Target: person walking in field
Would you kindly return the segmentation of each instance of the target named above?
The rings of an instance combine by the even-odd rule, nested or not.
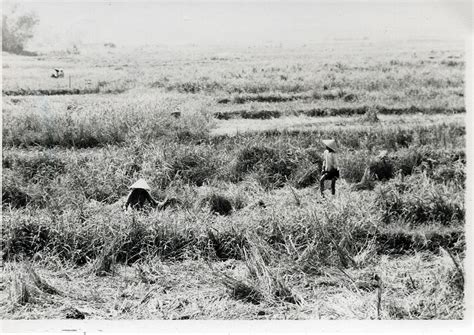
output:
[[[127,210],[129,206],[133,209],[139,210],[143,209],[145,204],[147,201],[154,207],[158,207],[158,202],[153,199],[149,192],[151,189],[147,183],[144,179],[140,179],[130,186],[131,191],[128,196],[125,204],[123,209]]]
[[[339,178],[339,171],[337,163],[336,155],[337,145],[335,140],[332,139],[328,140],[322,140],[327,149],[324,152],[322,171],[322,175],[320,181],[320,186],[321,196],[324,197],[324,184],[326,180],[331,180],[331,191],[334,196],[335,194],[335,187],[337,178]]]

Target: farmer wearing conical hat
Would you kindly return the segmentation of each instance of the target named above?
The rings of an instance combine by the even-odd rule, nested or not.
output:
[[[146,201],[149,201],[152,206],[155,207],[159,204],[152,197],[149,192],[151,190],[149,186],[144,179],[140,179],[130,186],[131,191],[127,198],[126,203],[124,207],[126,211],[129,205],[133,209],[142,209],[144,206]]]
[[[339,178],[339,171],[337,163],[336,155],[337,145],[335,139],[323,140],[322,141],[327,148],[324,152],[322,171],[322,175],[320,181],[320,188],[321,194],[324,198],[324,184],[326,180],[331,180],[331,189],[333,196],[335,193],[335,189],[336,179]]]

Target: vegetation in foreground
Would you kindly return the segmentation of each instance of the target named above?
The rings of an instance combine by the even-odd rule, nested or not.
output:
[[[379,150],[348,146],[342,141],[341,161],[344,180],[340,181],[337,197],[322,201],[315,188],[319,179],[320,157],[309,138],[318,134],[292,134],[275,132],[207,140],[203,142],[132,143],[125,146],[88,149],[5,149],[3,163],[3,259],[12,266],[11,276],[19,272],[25,259],[31,259],[48,279],[60,268],[87,272],[91,276],[110,277],[110,281],[119,281],[122,272],[138,271],[130,283],[142,280],[143,272],[163,277],[152,262],[173,268],[184,262],[199,268],[203,278],[214,277],[228,304],[254,305],[243,314],[251,318],[259,317],[262,307],[266,316],[295,318],[314,317],[308,310],[314,298],[308,289],[323,290],[319,280],[328,277],[343,287],[333,292],[334,305],[321,307],[328,310],[319,314],[321,318],[381,317],[388,318],[462,318],[462,265],[458,268],[464,253],[464,200],[465,164],[464,149],[452,149],[463,137],[449,137],[445,144],[400,146],[395,135],[390,143],[386,135],[379,148],[392,148],[383,163],[377,157]],[[426,287],[419,286],[411,292],[420,295],[409,306],[399,305],[388,295],[378,315],[374,310],[375,274],[388,286],[380,270],[382,260],[394,265],[424,253],[437,260],[451,257],[455,262],[446,265],[446,291],[435,298],[444,301],[448,295],[456,309],[420,308],[421,301],[432,301],[433,296],[425,296]],[[181,202],[163,211],[133,213],[120,211],[128,185],[139,176],[145,176],[154,187],[154,194],[158,199],[177,198]],[[184,318],[233,317],[213,314],[209,305],[204,310],[173,312],[162,306],[164,318]],[[365,297],[367,303],[355,311],[335,311],[340,299],[356,299],[355,293]],[[373,191],[354,189],[368,165],[376,177]],[[136,312],[146,318],[142,308],[128,302],[130,308],[116,310],[108,316],[132,317]],[[138,290],[143,296],[158,285],[148,284]],[[217,270],[222,262],[235,264],[228,270]],[[87,317],[108,317],[97,309]],[[233,209],[220,211],[224,199]],[[29,277],[25,274],[22,284],[28,291]],[[64,282],[59,289],[74,294]],[[277,312],[287,304],[292,312]],[[367,293],[356,285],[373,287]],[[311,284],[302,287],[301,275]],[[359,281],[368,280],[369,284],[353,284]],[[401,293],[395,288],[390,288],[394,295]],[[308,148],[301,139],[308,137]],[[14,307],[8,315],[17,315]],[[420,132],[415,132],[413,137],[420,138]],[[237,273],[229,271],[241,267]],[[412,278],[419,273],[408,273]]]
[[[144,88],[117,95],[34,97],[5,97],[3,117],[2,198],[2,257],[5,265],[0,287],[1,313],[5,318],[194,319],[315,319],[462,319],[463,313],[465,236],[464,231],[465,150],[465,126],[462,114],[407,115],[390,120],[373,107],[358,116],[320,117],[309,125],[302,123],[287,129],[270,128],[235,134],[223,132],[212,135],[212,128],[230,129],[241,119],[215,120],[216,113],[228,113],[224,106],[241,104],[236,99],[220,104],[213,91],[208,94],[164,92]],[[341,179],[335,197],[319,198],[318,185],[322,149],[320,139],[335,136],[340,144]],[[124,213],[121,209],[128,186],[139,177],[148,180],[157,199],[174,198],[180,200],[163,210]],[[301,102],[294,102],[283,112],[281,102],[269,102],[283,115]],[[361,182],[368,166],[371,178],[367,185]],[[380,87],[375,91],[386,97]]]

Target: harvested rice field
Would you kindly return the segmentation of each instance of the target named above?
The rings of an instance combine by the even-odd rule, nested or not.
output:
[[[3,319],[35,319],[260,320],[264,319],[371,320],[458,320],[464,318],[466,237],[465,230],[466,151],[465,60],[463,43],[426,40],[401,44],[340,41],[296,47],[265,46],[244,48],[198,47],[86,47],[78,54],[53,53],[28,57],[3,52],[2,151],[2,271],[0,279],[0,313]],[[327,188],[324,198],[319,191],[324,148],[323,139],[336,138],[340,173],[334,197]],[[130,185],[143,177],[159,207],[123,211]],[[64,67],[65,78],[49,78],[51,67]]]

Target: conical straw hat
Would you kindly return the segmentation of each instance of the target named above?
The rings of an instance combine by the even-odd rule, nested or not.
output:
[[[380,152],[378,156],[377,156],[379,159],[387,157],[388,152],[387,150],[384,150],[380,151]]]
[[[151,189],[150,187],[144,179],[139,179],[139,180],[134,183],[134,184],[130,186],[130,189],[144,189],[148,191],[152,190]]]
[[[323,143],[328,147],[335,151],[337,150],[337,146],[336,141],[332,139],[327,139],[329,140],[322,140]]]

